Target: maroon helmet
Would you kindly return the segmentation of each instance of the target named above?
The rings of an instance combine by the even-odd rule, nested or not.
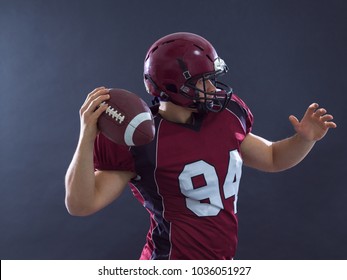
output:
[[[227,72],[228,68],[224,61],[219,58],[212,44],[202,37],[191,33],[180,32],[171,34],[164,37],[155,42],[150,48],[147,53],[144,64],[144,81],[147,91],[152,95],[164,101],[170,101],[177,105],[192,108],[196,108],[200,111],[213,111],[217,112],[223,110],[226,106],[231,98],[232,90],[229,86],[217,81],[217,77]],[[217,90],[213,93],[198,89],[195,85],[199,79],[209,80],[213,83]]]

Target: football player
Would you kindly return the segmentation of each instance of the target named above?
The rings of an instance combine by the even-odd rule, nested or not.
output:
[[[66,205],[70,214],[80,216],[89,215],[98,211],[116,199],[122,192],[126,186],[130,185],[134,195],[148,211],[150,216],[150,227],[140,259],[232,259],[236,253],[238,228],[237,215],[237,201],[242,165],[268,172],[278,172],[295,166],[307,155],[317,141],[324,137],[329,128],[336,128],[332,115],[315,103],[309,106],[304,116],[300,121],[293,115],[289,119],[296,133],[292,137],[275,142],[269,141],[252,133],[253,116],[249,108],[232,90],[228,85],[220,81],[220,76],[228,71],[227,65],[217,54],[210,42],[200,36],[189,33],[174,33],[161,38],[150,47],[144,62],[144,81],[147,91],[154,96],[158,104],[152,107],[156,128],[155,138],[150,144],[130,148],[115,144],[98,132],[97,119],[105,110],[107,106],[98,106],[109,98],[107,88],[102,87],[94,89],[88,96],[80,111],[81,128],[78,145],[66,175]]]

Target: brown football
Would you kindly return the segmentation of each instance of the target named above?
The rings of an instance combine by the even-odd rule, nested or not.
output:
[[[139,96],[127,90],[116,88],[111,88],[109,92],[111,98],[106,102],[108,106],[107,110],[98,118],[98,127],[103,134],[112,141],[118,144],[129,146],[137,146],[147,144],[153,140],[155,133],[155,129],[153,116],[149,107]]]

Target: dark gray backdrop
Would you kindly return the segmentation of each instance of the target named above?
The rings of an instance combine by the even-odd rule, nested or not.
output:
[[[344,110],[347,90],[347,2],[343,0],[276,0],[156,1],[152,0],[102,1],[40,1],[0,0],[0,165],[0,259],[137,259],[143,246],[148,225],[147,213],[127,190],[117,202],[91,217],[79,218],[69,216],[64,205],[64,176],[78,140],[79,126],[78,111],[88,92],[97,86],[120,87],[136,92],[149,103],[151,99],[145,92],[142,80],[143,59],[148,47],[158,38],[169,33],[180,31],[196,32],[210,40],[231,69],[227,79],[237,93],[246,101],[255,115],[254,133],[274,141],[291,135],[293,131],[288,120],[290,113],[301,117],[310,102],[318,102],[334,114],[338,127],[317,144],[305,161],[291,170],[275,174],[266,174],[244,167],[239,196],[239,218],[240,222],[238,259],[347,259],[347,212],[345,126]]]

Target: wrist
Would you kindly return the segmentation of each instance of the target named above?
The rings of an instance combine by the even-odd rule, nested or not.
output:
[[[316,140],[309,139],[306,137],[298,133],[297,132],[294,136],[294,137],[298,143],[301,143],[302,145],[309,146],[313,146],[316,142]]]
[[[78,144],[78,146],[83,147],[89,148],[93,149],[95,140],[97,133],[89,133],[86,131],[81,131],[80,134]]]

